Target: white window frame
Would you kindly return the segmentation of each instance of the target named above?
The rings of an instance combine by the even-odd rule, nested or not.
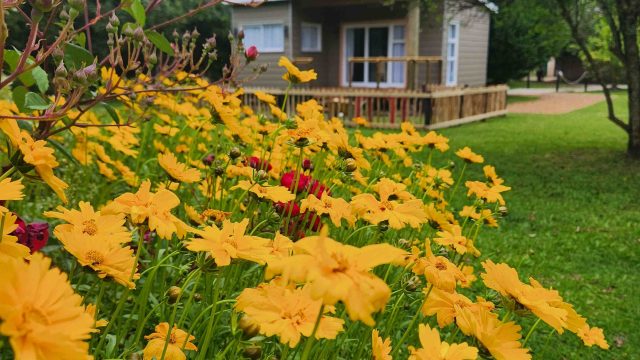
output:
[[[388,48],[387,52],[391,58],[393,51],[393,43],[405,43],[405,55],[406,49],[407,24],[403,21],[381,21],[380,22],[352,23],[342,24],[341,49],[341,57],[340,61],[341,73],[341,82],[342,86],[349,86],[349,67],[347,55],[347,33],[348,29],[359,28],[365,28],[365,57],[369,57],[369,28],[384,27],[388,27]],[[381,88],[398,88],[405,87],[407,82],[406,65],[404,71],[403,82],[392,82],[392,66],[393,62],[387,62],[387,81],[379,83]],[[403,41],[393,38],[393,27],[398,25],[404,26],[405,32]],[[363,87],[374,88],[378,85],[374,79],[370,81],[353,81],[352,85],[356,87]],[[364,70],[365,78],[368,78],[369,67],[370,63],[364,63]]]
[[[285,25],[281,22],[275,22],[271,23],[244,23],[240,25],[240,29],[244,31],[244,28],[248,26],[255,27],[260,27],[260,41],[263,43],[257,44],[245,44],[250,46],[255,45],[260,53],[284,53],[285,51],[286,34],[285,33]],[[282,47],[268,48],[264,46],[264,35],[265,37],[264,30],[265,26],[274,26],[272,25],[282,26]]]
[[[452,21],[447,24],[447,29],[446,33],[447,39],[446,44],[446,71],[445,75],[446,81],[446,86],[456,86],[458,83],[458,74],[459,54],[460,32],[460,22],[456,20],[457,21]],[[450,28],[455,25],[455,37],[453,38],[451,37]],[[455,54],[451,55],[449,50],[451,45],[454,45],[454,53]],[[449,66],[450,62],[453,62],[453,67]],[[452,74],[454,79],[450,80],[450,79]]]
[[[302,22],[300,30],[300,46],[302,52],[322,52],[322,24],[318,23]],[[311,28],[315,28],[317,31],[317,40],[316,38],[317,48],[305,47],[304,45],[302,33],[305,27]]]

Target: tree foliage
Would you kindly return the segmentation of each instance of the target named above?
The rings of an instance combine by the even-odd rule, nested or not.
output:
[[[570,42],[570,36],[566,26],[552,8],[540,1],[534,2],[527,0],[511,0],[497,2],[500,8],[498,12],[492,14],[489,55],[488,76],[490,82],[498,83],[522,77],[547,62],[550,57],[558,55],[563,48]]]

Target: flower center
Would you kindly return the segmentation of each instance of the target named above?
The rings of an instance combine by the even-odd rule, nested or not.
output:
[[[92,220],[87,220],[82,223],[84,227],[83,228],[82,232],[87,235],[92,236],[96,234],[98,230],[97,224],[96,224],[95,220],[91,219]]]
[[[443,271],[447,269],[447,266],[444,262],[440,261],[436,261],[434,266],[439,270]]]
[[[85,255],[86,259],[90,261],[92,266],[98,265],[104,262],[104,257],[102,254],[95,250],[88,250]]]
[[[34,307],[28,304],[23,307],[23,311],[22,316],[25,323],[35,323],[43,325],[49,325],[50,323],[49,319],[45,313],[39,309]]]
[[[380,202],[381,205],[380,210],[382,211],[389,210],[393,210],[394,208],[394,206],[392,202],[387,200]]]

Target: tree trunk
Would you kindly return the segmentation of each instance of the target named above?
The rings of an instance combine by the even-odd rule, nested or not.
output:
[[[628,130],[629,134],[628,149],[629,155],[636,158],[640,158],[640,53],[638,45],[638,31],[639,19],[638,14],[620,13],[620,29],[622,33],[625,49],[625,66],[627,74],[628,90],[628,111],[629,115]]]

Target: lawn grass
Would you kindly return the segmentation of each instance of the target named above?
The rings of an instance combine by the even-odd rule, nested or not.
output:
[[[581,346],[581,341],[570,333],[551,339],[545,347],[546,334],[552,331],[546,325],[533,336],[529,343],[536,352],[533,359],[640,359],[640,302],[637,287],[640,282],[640,202],[640,162],[629,159],[625,154],[626,134],[606,120],[604,102],[572,113],[554,116],[517,114],[441,131],[450,138],[453,150],[466,145],[485,156],[487,162],[496,166],[498,172],[513,189],[506,197],[509,213],[497,231],[485,231],[480,238],[480,247],[495,261],[504,261],[516,266],[523,280],[532,275],[546,286],[557,288],[566,301],[573,303],[578,311],[589,319],[590,324],[604,328],[611,347],[608,352]],[[623,115],[626,100],[618,95],[615,102]]]

